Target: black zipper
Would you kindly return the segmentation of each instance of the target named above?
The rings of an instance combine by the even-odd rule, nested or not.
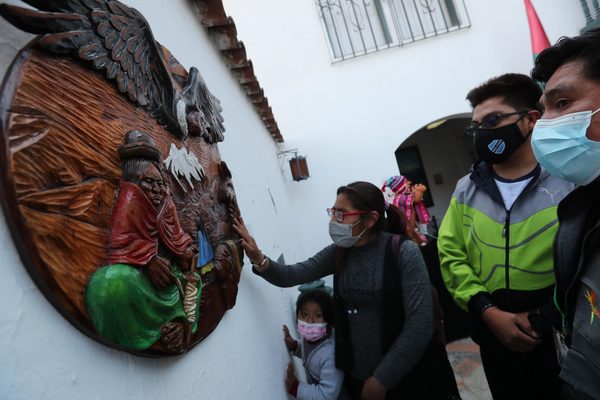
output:
[[[505,237],[505,286],[507,290],[507,303],[509,308],[511,305],[510,282],[510,217],[512,209],[519,200],[535,186],[537,186],[541,180],[540,178],[541,174],[536,175],[538,176],[533,176],[532,178],[519,194],[509,209],[506,209],[503,199],[500,194],[501,203],[505,208],[506,212],[504,228],[501,236]]]
[[[510,256],[510,216],[512,208],[506,211],[505,223],[502,234],[505,239],[505,285],[507,292],[507,302],[509,309],[511,304],[510,285],[510,262],[509,264]]]
[[[561,315],[562,327],[560,334],[564,344],[568,335],[569,331],[567,324],[566,306],[567,300],[567,295],[572,285],[572,282],[568,285],[565,294],[565,304],[564,311],[559,302],[557,288],[558,290],[558,279],[556,279],[553,298],[555,307]],[[558,230],[554,238],[553,243],[553,257],[555,267],[559,262],[559,260],[556,243],[560,240],[559,236],[560,234],[560,230]],[[557,217],[560,222],[560,219],[559,214],[561,208],[557,207]]]
[[[489,195],[489,196],[505,209],[506,213],[504,225],[502,232],[502,236],[505,237],[505,284],[507,291],[507,303],[510,307],[511,302],[510,287],[510,270],[509,266],[510,254],[510,217],[511,211],[515,204],[528,192],[534,187],[538,186],[541,181],[541,172],[533,174],[532,178],[519,194],[513,203],[510,209],[506,209],[506,205],[498,187],[492,173],[491,180],[481,178],[481,183],[474,182],[483,188]],[[532,172],[537,170],[540,166],[538,165]],[[485,183],[489,183],[489,185],[485,185]],[[493,186],[494,189],[490,188]]]

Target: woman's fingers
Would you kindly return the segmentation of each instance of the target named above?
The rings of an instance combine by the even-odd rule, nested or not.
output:
[[[246,254],[252,262],[256,262],[258,263],[262,262],[263,258],[261,251],[260,251],[256,242],[252,236],[251,236],[242,220],[239,218],[234,218],[232,225],[234,229],[240,237],[239,242]]]
[[[248,231],[245,225],[239,219],[235,218],[233,222],[233,227],[234,229],[242,239],[241,243],[245,250],[250,250],[251,251],[257,247],[255,241]]]
[[[234,218],[233,220],[233,224],[232,224],[234,229],[238,234],[244,238],[246,238],[250,235],[247,229],[243,223],[238,218]]]
[[[231,215],[238,217],[239,217],[236,207],[235,207],[232,205],[229,206],[229,211]]]

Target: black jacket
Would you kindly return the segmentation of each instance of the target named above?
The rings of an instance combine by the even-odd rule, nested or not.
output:
[[[571,332],[576,303],[577,292],[579,279],[584,270],[591,267],[588,261],[592,255],[600,253],[600,178],[586,186],[579,187],[562,200],[558,207],[559,228],[554,243],[554,252],[556,281],[556,304],[563,315],[563,331],[567,333]]]

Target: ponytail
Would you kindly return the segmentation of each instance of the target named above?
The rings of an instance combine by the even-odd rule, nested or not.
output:
[[[402,211],[396,206],[392,204],[388,204],[386,211],[386,224],[385,231],[392,233],[399,234],[408,235],[408,220]]]
[[[390,204],[386,210],[387,218],[387,225],[385,230],[392,233],[405,235],[407,237],[418,244],[422,243],[422,241],[418,236],[410,222],[406,216],[401,209],[396,206]]]

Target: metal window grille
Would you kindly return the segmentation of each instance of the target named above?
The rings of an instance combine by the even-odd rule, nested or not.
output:
[[[388,48],[402,45],[464,28],[470,27],[471,23],[463,0],[316,0],[325,31],[329,42],[333,61],[340,61]]]
[[[600,27],[600,2],[597,0],[580,0],[581,5],[583,9],[586,19],[586,26],[582,30],[582,32],[592,29]]]

